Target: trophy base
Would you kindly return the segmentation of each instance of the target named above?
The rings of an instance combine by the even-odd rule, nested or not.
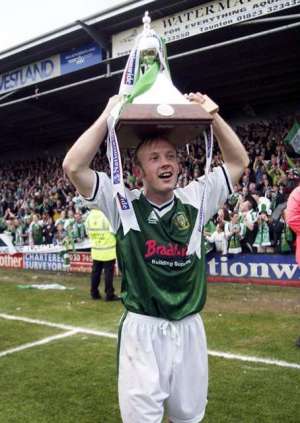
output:
[[[211,123],[213,119],[211,115],[204,110],[201,106],[194,104],[126,104],[121,112],[116,125],[116,131],[120,148],[134,148],[144,139],[148,137],[158,136],[168,139],[173,145],[184,145],[190,143],[198,137]]]

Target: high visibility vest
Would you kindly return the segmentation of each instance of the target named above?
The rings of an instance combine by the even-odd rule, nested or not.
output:
[[[93,260],[104,261],[108,261],[112,260],[116,258],[116,239],[115,235],[111,232],[111,228],[109,223],[107,219],[101,211],[92,209],[90,212],[85,222],[86,231],[91,243],[91,255]]]

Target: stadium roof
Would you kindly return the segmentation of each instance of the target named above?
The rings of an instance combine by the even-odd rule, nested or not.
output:
[[[265,109],[274,104],[296,101],[300,98],[300,57],[299,53],[300,37],[300,5],[278,13],[270,14],[262,18],[228,26],[175,41],[167,45],[171,72],[175,85],[183,92],[199,90],[208,93],[227,113],[247,108]],[[0,95],[0,155],[12,151],[35,148],[48,149],[57,144],[71,144],[93,121],[100,113],[108,98],[118,91],[121,76],[127,57],[123,56],[105,60],[92,66]],[[67,26],[0,53],[0,75],[29,64],[83,45],[92,41],[96,42],[110,54],[112,36],[125,30],[139,27],[145,10],[149,10],[152,21],[204,4],[206,1],[149,0],[130,1],[120,7],[107,10],[102,13]]]

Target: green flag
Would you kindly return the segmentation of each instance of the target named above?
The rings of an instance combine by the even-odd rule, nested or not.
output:
[[[296,121],[295,120],[294,124],[288,133],[284,140],[284,142],[292,147],[294,151],[298,154],[300,154],[300,124]]]
[[[296,165],[294,161],[289,157],[287,153],[285,153],[286,158],[288,165],[289,169],[294,168],[296,168]]]

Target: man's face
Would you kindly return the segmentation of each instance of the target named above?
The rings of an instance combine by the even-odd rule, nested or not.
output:
[[[256,189],[256,184],[254,183],[250,183],[249,186],[249,191],[254,192]]]
[[[144,187],[146,195],[148,196],[152,194],[170,194],[176,185],[179,172],[179,166],[176,151],[173,145],[166,140],[159,138],[148,144],[141,146],[138,155],[139,164],[137,167],[137,176],[143,180]]]
[[[249,201],[247,199],[245,202],[244,200],[241,204],[240,209],[241,212],[249,212],[247,211],[251,210],[251,206]]]
[[[231,219],[232,223],[233,224],[237,224],[239,219],[239,215],[236,213],[235,212],[232,216],[232,221]]]

